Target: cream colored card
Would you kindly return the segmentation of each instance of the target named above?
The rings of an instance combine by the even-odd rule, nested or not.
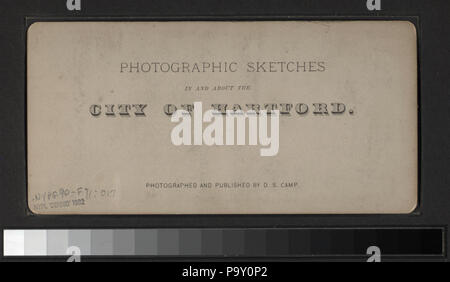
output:
[[[36,22],[28,29],[27,63],[28,191],[29,208],[37,214],[282,214],[409,213],[416,207],[418,195],[417,63],[416,32],[412,23],[400,21],[300,21],[208,22]],[[258,124],[263,124],[263,110],[279,110],[267,116],[267,122],[279,119],[278,145],[264,143],[258,134],[250,143],[250,117],[243,145],[218,144],[208,145],[204,133],[212,122],[194,120],[215,107],[218,111],[255,109]],[[180,122],[173,122],[175,108],[189,110],[190,114],[180,116],[180,121],[191,117],[193,135],[179,134],[187,142],[179,146],[171,136]],[[261,150],[274,145],[271,156],[261,156]],[[223,130],[223,141],[232,132],[237,136],[237,126],[232,130]],[[203,105],[199,115],[191,109],[194,103]],[[219,141],[219,131],[215,131],[214,138]],[[275,133],[271,126],[267,133]]]

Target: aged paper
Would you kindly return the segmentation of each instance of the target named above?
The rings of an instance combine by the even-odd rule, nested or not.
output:
[[[28,192],[29,209],[38,214],[283,214],[410,213],[416,208],[418,195],[417,65],[416,32],[412,23],[400,21],[260,21],[254,22],[42,22],[31,25],[28,31],[27,62]],[[233,112],[247,116],[245,137],[237,146],[238,126],[227,130],[226,117]],[[258,126],[256,136],[250,130],[250,115],[256,116],[257,125],[270,124],[266,132]],[[213,135],[209,126],[221,116],[224,131],[216,122]],[[208,117],[207,110],[216,110]]]

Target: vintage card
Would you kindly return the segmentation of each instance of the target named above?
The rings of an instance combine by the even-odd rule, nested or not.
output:
[[[418,125],[416,29],[407,21],[259,21],[209,22],[40,22],[32,24],[28,30],[27,49],[28,200],[31,211],[38,214],[283,214],[410,213],[416,208],[418,196]]]

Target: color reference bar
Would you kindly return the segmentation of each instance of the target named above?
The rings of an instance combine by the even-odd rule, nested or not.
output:
[[[78,249],[81,256],[193,256],[216,257],[297,257],[320,256],[363,256],[371,245],[378,247],[383,255],[440,256],[444,255],[444,243],[445,228],[409,228],[393,229],[389,228],[371,229],[362,228],[358,229],[342,228],[335,229],[285,228],[247,229],[200,229],[116,229],[26,230],[4,230],[3,234],[4,242],[4,256],[67,256],[73,254],[73,248]]]

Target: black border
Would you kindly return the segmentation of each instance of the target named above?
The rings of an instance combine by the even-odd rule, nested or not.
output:
[[[0,99],[4,107],[0,114],[0,126],[5,134],[0,141],[0,229],[7,229],[127,228],[238,227],[320,227],[324,228],[343,227],[363,228],[370,227],[441,227],[445,229],[444,235],[445,259],[447,261],[450,215],[450,176],[448,172],[450,165],[450,132],[448,126],[450,119],[449,70],[448,66],[450,54],[450,16],[450,2],[443,0],[382,0],[382,11],[367,11],[366,0],[318,0],[314,1],[300,0],[176,0],[172,1],[156,0],[82,0],[82,11],[67,11],[64,0],[31,1],[27,0],[5,0],[1,2],[0,17],[0,76],[2,80],[0,87]],[[349,19],[374,19],[417,18],[418,57],[419,138],[419,204],[420,212],[412,214],[346,215],[150,215],[103,216],[95,215],[46,216],[29,214],[23,205],[26,186],[25,118],[26,73],[25,48],[24,43],[26,39],[25,28],[27,18],[66,18],[70,20],[109,18],[182,19],[212,20],[217,19],[234,20],[239,17],[244,18],[272,19],[300,17],[304,19],[330,18]],[[423,258],[412,258],[412,260],[423,260]],[[406,256],[400,260],[410,260]]]

